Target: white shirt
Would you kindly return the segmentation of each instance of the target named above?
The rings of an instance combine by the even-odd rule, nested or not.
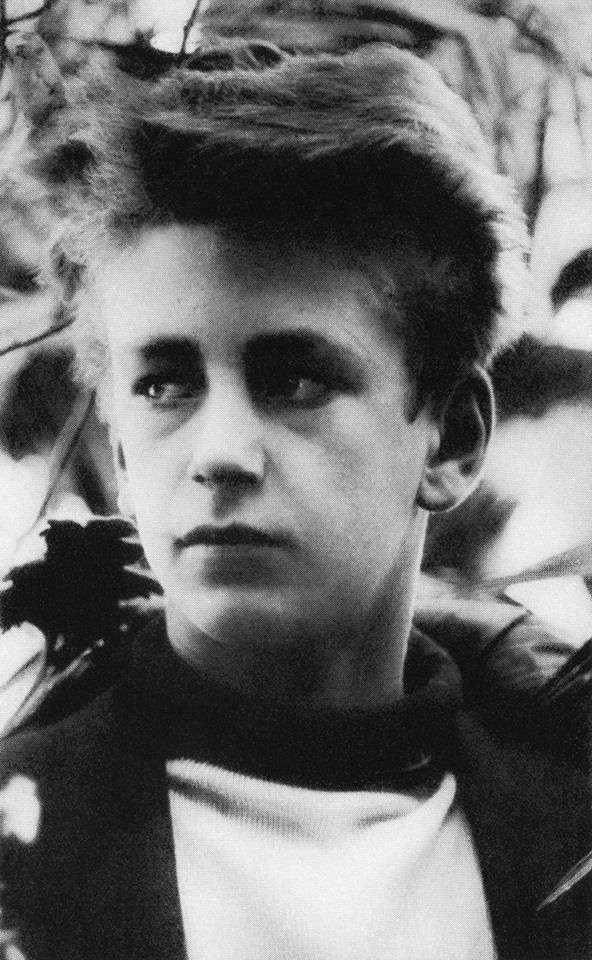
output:
[[[270,783],[193,761],[177,760],[167,763],[179,892],[189,960],[465,960],[495,960],[495,950],[478,861],[468,823],[455,800],[456,780],[448,773],[430,797],[388,792],[331,792]]]

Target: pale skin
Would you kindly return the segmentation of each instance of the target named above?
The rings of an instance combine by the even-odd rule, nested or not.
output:
[[[97,290],[107,329],[112,369],[111,426],[119,464],[123,507],[135,515],[146,555],[165,592],[169,639],[180,656],[199,672],[240,689],[293,704],[340,708],[372,706],[391,702],[401,695],[403,667],[428,509],[447,509],[467,495],[479,473],[491,422],[490,395],[484,375],[474,374],[474,389],[461,390],[438,416],[427,403],[413,419],[409,414],[411,386],[398,337],[385,327],[370,280],[335,251],[236,238],[214,226],[176,226],[143,231],[136,243],[104,264],[97,278]],[[464,420],[466,441],[451,438],[447,424]]]

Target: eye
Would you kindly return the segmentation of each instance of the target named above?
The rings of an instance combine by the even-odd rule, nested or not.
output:
[[[315,333],[288,332],[265,334],[252,339],[245,352],[245,374],[250,393],[258,403],[296,411],[315,410],[328,405],[339,396],[356,395],[365,388],[364,368],[356,355],[339,345]]]
[[[145,398],[152,406],[166,408],[197,399],[201,391],[201,386],[187,378],[176,378],[165,375],[147,375],[136,382],[133,389],[134,395]]]
[[[255,395],[262,402],[272,403],[308,409],[321,406],[329,402],[336,389],[322,375],[305,370],[293,369],[289,366],[284,367],[280,365],[277,369],[259,370],[253,386]]]

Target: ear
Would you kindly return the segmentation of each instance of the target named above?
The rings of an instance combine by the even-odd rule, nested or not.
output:
[[[459,380],[435,418],[434,437],[416,498],[419,506],[430,512],[440,512],[452,509],[463,501],[475,487],[480,477],[486,452],[494,424],[494,399],[490,378],[482,368],[476,367]]]

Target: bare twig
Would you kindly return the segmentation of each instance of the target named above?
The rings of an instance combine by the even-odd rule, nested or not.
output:
[[[586,134],[584,127],[584,117],[586,110],[586,106],[580,94],[577,81],[577,73],[574,71],[571,76],[571,81],[573,90],[575,106],[575,118],[580,146],[585,168],[590,172],[590,146],[587,141]]]
[[[45,0],[39,7],[27,13],[22,14],[6,19],[6,25],[10,27],[38,17],[49,10],[54,4],[56,0]]]
[[[544,94],[541,111],[536,127],[536,163],[534,176],[531,183],[527,199],[525,212],[528,219],[529,231],[533,233],[537,215],[545,193],[544,156],[544,150],[546,126],[549,114],[550,82],[548,76],[545,83]]]
[[[7,18],[6,5],[7,0],[0,0],[0,81],[3,77],[7,58],[6,39],[7,41],[9,23]]]
[[[49,328],[42,333],[21,341],[15,341],[8,346],[0,349],[0,358],[16,350],[31,346],[41,342],[51,337],[69,327],[73,323],[73,319],[69,318],[68,320],[58,325],[53,326]]]
[[[13,674],[0,684],[0,696],[4,696],[14,684],[23,680],[36,664],[39,665],[40,655],[40,651],[35,651],[32,655],[27,658],[16,670]]]
[[[178,55],[179,59],[185,56],[187,52],[187,45],[191,31],[195,25],[200,15],[202,4],[202,0],[197,0],[189,17],[183,28],[183,34],[181,47]]]
[[[78,397],[64,425],[52,450],[49,465],[49,476],[48,487],[42,504],[30,529],[31,531],[43,517],[51,501],[64,470],[75,450],[77,443],[87,421],[94,404],[94,392],[82,392]]]

